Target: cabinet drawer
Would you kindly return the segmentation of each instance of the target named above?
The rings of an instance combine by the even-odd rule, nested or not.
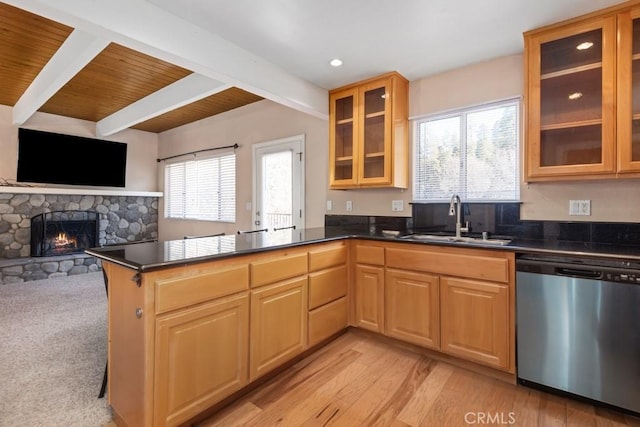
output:
[[[415,250],[388,248],[386,253],[387,267],[399,268],[407,270],[424,271],[446,275],[479,279],[507,283],[509,279],[509,262],[508,258],[494,257],[487,255],[477,255],[469,253],[441,252],[426,250]]]
[[[309,347],[316,344],[347,327],[347,316],[348,312],[347,297],[339,299],[314,310],[309,313],[308,325],[309,329],[308,335]]]
[[[347,285],[348,275],[346,266],[341,266],[319,272],[309,274],[309,309],[313,309],[343,296],[347,294]]]
[[[382,247],[373,246],[357,245],[356,248],[356,262],[361,264],[380,265],[384,265],[385,261],[385,257],[384,248]]]
[[[347,260],[347,253],[346,246],[342,243],[338,246],[333,246],[320,248],[316,250],[309,251],[309,271],[311,272],[335,266],[345,264]]]
[[[194,275],[155,280],[156,292],[155,308],[157,314],[188,306],[238,292],[249,288],[249,270],[247,265],[229,266]]]
[[[251,287],[257,287],[294,277],[302,275],[307,273],[307,252],[296,254],[283,256],[279,258],[275,258],[251,263]]]

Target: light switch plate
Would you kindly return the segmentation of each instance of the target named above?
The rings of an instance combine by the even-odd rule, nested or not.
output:
[[[392,211],[396,212],[403,211],[403,200],[392,200]]]

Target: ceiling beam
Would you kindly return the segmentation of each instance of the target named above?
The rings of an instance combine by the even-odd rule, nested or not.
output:
[[[323,119],[328,119],[328,95],[327,91],[303,79],[224,39],[172,14],[144,0],[58,0],[54,2],[43,0],[2,0],[7,3],[45,17],[113,41],[127,47],[193,71],[214,80],[234,86],[289,107]]]
[[[100,37],[76,29],[68,37],[22,95],[13,108],[13,124],[18,126],[23,124],[60,89],[106,47],[111,42]]]
[[[134,125],[219,92],[229,89],[231,85],[219,82],[198,74],[194,73],[147,96],[97,122],[96,127],[96,134],[101,137],[108,136]]]

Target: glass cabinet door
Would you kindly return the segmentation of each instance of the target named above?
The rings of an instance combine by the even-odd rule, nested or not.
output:
[[[618,17],[619,40],[618,53],[618,122],[617,126],[618,136],[618,172],[640,172],[640,8],[634,8],[629,12],[621,13]]]
[[[613,172],[615,165],[614,117],[615,49],[615,16],[591,24],[543,35],[530,40],[529,59],[529,86],[528,171],[529,177],[563,175],[577,175]]]
[[[360,162],[361,166],[359,179],[361,184],[374,183],[390,183],[390,121],[390,108],[391,104],[390,93],[390,81],[386,80],[382,82],[375,82],[363,88],[361,94],[361,116],[360,123],[362,123],[361,141],[362,151],[360,155]]]
[[[396,71],[329,91],[329,137],[330,189],[365,188],[408,188],[408,90],[409,82]]]
[[[350,90],[333,96],[330,101],[330,114],[331,118],[330,139],[331,143],[330,147],[331,183],[334,185],[353,185],[356,181],[356,174],[357,166],[356,162],[357,154],[357,149],[355,140],[357,108],[357,90]]]

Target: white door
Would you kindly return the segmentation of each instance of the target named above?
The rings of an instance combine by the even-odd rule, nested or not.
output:
[[[294,227],[298,229],[304,228],[304,210],[305,202],[304,187],[304,134],[292,137],[253,145],[253,157],[254,161],[253,174],[254,178],[253,205],[254,230],[267,229],[271,232],[275,229]]]

